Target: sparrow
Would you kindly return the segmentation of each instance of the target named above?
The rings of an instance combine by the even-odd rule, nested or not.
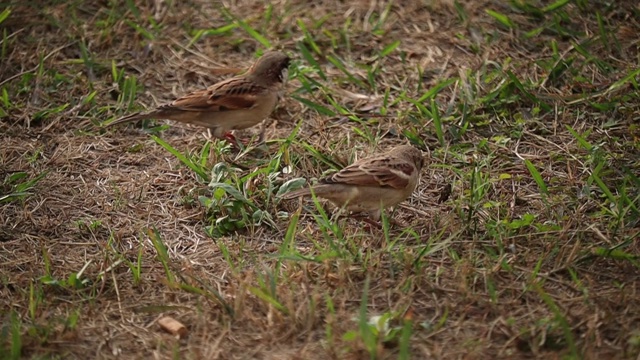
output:
[[[134,113],[115,120],[105,126],[110,126],[126,122],[148,119],[166,119],[206,127],[215,138],[226,139],[237,145],[236,139],[230,131],[245,129],[258,124],[271,114],[277,103],[279,95],[287,79],[290,58],[284,53],[277,51],[271,51],[266,53],[255,62],[246,73],[219,82],[205,89],[196,91],[181,97],[167,104],[162,105],[151,111]],[[263,127],[261,137],[264,131]]]
[[[393,148],[385,153],[359,160],[328,177],[319,180],[317,185],[289,192],[282,195],[282,199],[291,199],[302,196],[309,196],[313,193],[318,197],[327,199],[336,206],[355,213],[367,213],[372,220],[376,221],[380,219],[382,209],[395,206],[409,197],[413,192],[418,184],[420,172],[424,164],[424,159],[421,151],[410,145],[402,145]]]

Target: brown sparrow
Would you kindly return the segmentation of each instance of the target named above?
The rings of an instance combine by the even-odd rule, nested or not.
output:
[[[274,109],[278,100],[279,94],[285,83],[290,59],[286,54],[278,51],[271,51],[266,53],[256,61],[246,73],[217,83],[206,89],[199,90],[179,98],[170,103],[158,107],[154,110],[143,113],[135,113],[110,122],[107,126],[115,125],[125,122],[149,119],[167,119],[200,126],[208,128],[215,138],[226,139],[236,143],[231,131],[249,128],[262,122]]]
[[[335,205],[353,212],[367,212],[371,218],[376,221],[380,219],[382,209],[394,206],[408,198],[413,192],[417,185],[424,160],[421,151],[409,145],[400,145],[385,153],[359,160],[328,177],[322,179],[314,186],[289,192],[283,195],[282,199],[290,199],[301,196],[310,196],[312,192],[318,197],[327,199]]]

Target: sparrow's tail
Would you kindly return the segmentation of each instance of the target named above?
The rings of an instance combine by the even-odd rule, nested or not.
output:
[[[305,188],[301,189],[292,191],[286,193],[281,196],[282,199],[287,200],[297,198],[303,196],[310,196],[311,192],[310,188]]]
[[[137,112],[139,113],[134,113],[120,118],[113,121],[109,123],[105,124],[105,126],[111,126],[127,122],[129,122],[148,119],[152,117],[151,115],[147,113],[143,113]]]
[[[291,199],[303,196],[312,196],[312,191],[318,197],[331,199],[335,191],[335,187],[329,185],[321,184],[316,184],[310,188],[308,187],[286,193],[282,195],[281,199]]]

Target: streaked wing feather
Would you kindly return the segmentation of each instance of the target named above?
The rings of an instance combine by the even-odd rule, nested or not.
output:
[[[391,187],[397,189],[401,189],[407,187],[409,183],[409,178],[415,169],[411,164],[402,161],[385,159],[371,159],[362,163],[355,163],[345,168],[328,178],[322,180],[323,183],[338,183],[352,185],[370,186]]]
[[[208,90],[200,90],[181,97],[168,104],[162,106],[157,109],[160,110],[168,110],[199,111],[208,111],[211,107],[211,103],[209,99],[210,94]]]
[[[164,110],[175,109],[187,111],[211,112],[226,111],[249,109],[255,106],[259,95],[266,90],[266,89],[243,78],[233,78],[216,85],[208,89],[197,91],[177,99],[171,103],[162,107]]]

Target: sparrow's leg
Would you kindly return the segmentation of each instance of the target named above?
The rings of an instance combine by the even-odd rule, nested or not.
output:
[[[263,120],[261,124],[261,127],[259,135],[258,142],[260,144],[264,141],[266,130],[266,126],[267,120]]]

